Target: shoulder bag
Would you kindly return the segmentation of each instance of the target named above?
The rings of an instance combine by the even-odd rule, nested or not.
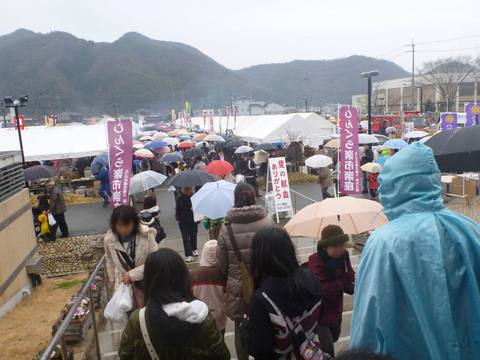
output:
[[[246,305],[250,305],[250,300],[253,293],[253,282],[252,277],[244,261],[235,238],[230,223],[225,224],[228,232],[229,238],[238,261],[241,272],[242,284],[242,295],[243,301]]]
[[[144,307],[140,309],[139,315],[140,329],[141,327],[142,336],[148,351],[152,360],[160,360],[152,343],[150,338],[146,324],[145,311],[146,307]]]
[[[142,281],[137,281],[132,283],[132,287],[133,309],[141,308],[145,305],[144,296],[143,285]],[[125,271],[127,272],[135,268],[135,263],[126,253],[122,251],[116,250],[117,256]],[[136,242],[134,246],[136,246]]]

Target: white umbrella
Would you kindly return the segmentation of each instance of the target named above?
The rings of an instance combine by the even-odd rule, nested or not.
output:
[[[180,142],[177,138],[173,138],[169,137],[167,138],[163,138],[165,139],[161,140],[168,144],[166,145],[170,145],[174,146],[179,144]]]
[[[418,141],[423,144],[433,136],[427,136],[422,138]]]
[[[263,150],[258,150],[254,152],[255,155],[253,160],[255,163],[256,164],[261,164],[267,162],[270,155],[267,151]]]
[[[247,153],[254,150],[253,149],[253,148],[243,145],[245,146],[242,146],[238,147],[236,151],[235,152],[236,154]]]
[[[130,187],[130,194],[132,194],[147,191],[147,190],[161,185],[167,178],[165,175],[158,173],[154,171],[145,171],[135,175],[131,178]]]
[[[429,135],[427,132],[423,131],[413,131],[406,133],[403,137],[403,138],[408,139],[415,138],[413,139],[419,138],[417,139],[425,137]]]
[[[207,141],[220,142],[224,142],[225,140],[224,138],[219,135],[208,135],[202,140]]]
[[[368,134],[360,134],[358,135],[359,139],[359,144],[369,144],[378,143],[379,141],[375,136]]]
[[[160,140],[164,138],[167,138],[168,136],[169,135],[164,132],[158,132],[154,134],[153,137],[156,140]]]
[[[133,149],[142,149],[144,148],[144,144],[134,144],[133,147]]]
[[[321,168],[326,167],[334,162],[332,160],[329,156],[321,155],[315,155],[306,159],[305,164],[307,166],[314,168]]]
[[[233,207],[234,203],[234,192],[236,185],[226,181],[222,180],[215,182],[210,182],[203,185],[201,189],[191,197],[192,206],[195,213],[205,216],[213,220],[226,216],[229,209]]]

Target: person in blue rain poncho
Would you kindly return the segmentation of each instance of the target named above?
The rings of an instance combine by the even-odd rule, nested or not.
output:
[[[415,143],[394,155],[386,164],[379,176],[380,201],[384,207],[384,212],[390,221],[387,225],[375,230],[368,240],[363,252],[357,274],[351,332],[351,348],[365,347],[382,354],[389,354],[400,360],[420,359],[425,360],[463,360],[480,358],[480,226],[471,220],[445,208],[443,204],[440,174],[431,149],[419,143]]]

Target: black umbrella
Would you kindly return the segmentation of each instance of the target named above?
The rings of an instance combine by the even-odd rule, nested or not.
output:
[[[227,141],[224,147],[237,147],[242,146],[248,144],[245,141],[241,140],[232,140],[228,142]]]
[[[191,148],[186,151],[185,152],[183,156],[185,158],[195,158],[203,155],[203,151],[199,148],[194,147],[192,148]]]
[[[169,180],[169,185],[178,187],[201,186],[208,182],[213,182],[216,180],[209,174],[203,170],[188,170],[181,172],[174,176]]]
[[[49,166],[41,165],[36,165],[29,168],[27,168],[24,172],[24,176],[26,181],[33,181],[44,178],[49,178],[58,174],[60,172],[54,168]]]
[[[176,162],[184,162],[184,161],[181,156],[180,156],[176,154],[165,154],[157,161],[165,163]]]
[[[268,151],[275,150],[276,148],[273,144],[269,143],[263,143],[259,145],[255,148],[255,151],[259,150],[263,150]]]
[[[480,126],[471,126],[468,127],[442,131],[436,134],[426,141],[425,145],[430,147],[433,151],[437,163],[439,168],[442,172],[460,173],[461,172],[480,172]]]

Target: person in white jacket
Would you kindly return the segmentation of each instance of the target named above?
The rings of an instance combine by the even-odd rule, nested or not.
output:
[[[110,281],[114,283],[116,290],[122,283],[129,284],[137,284],[143,280],[144,274],[144,264],[149,254],[157,250],[157,244],[155,240],[156,230],[140,224],[140,220],[134,208],[129,205],[122,205],[114,209],[111,217],[110,224],[110,228],[105,237],[104,244],[107,260],[106,267]]]

